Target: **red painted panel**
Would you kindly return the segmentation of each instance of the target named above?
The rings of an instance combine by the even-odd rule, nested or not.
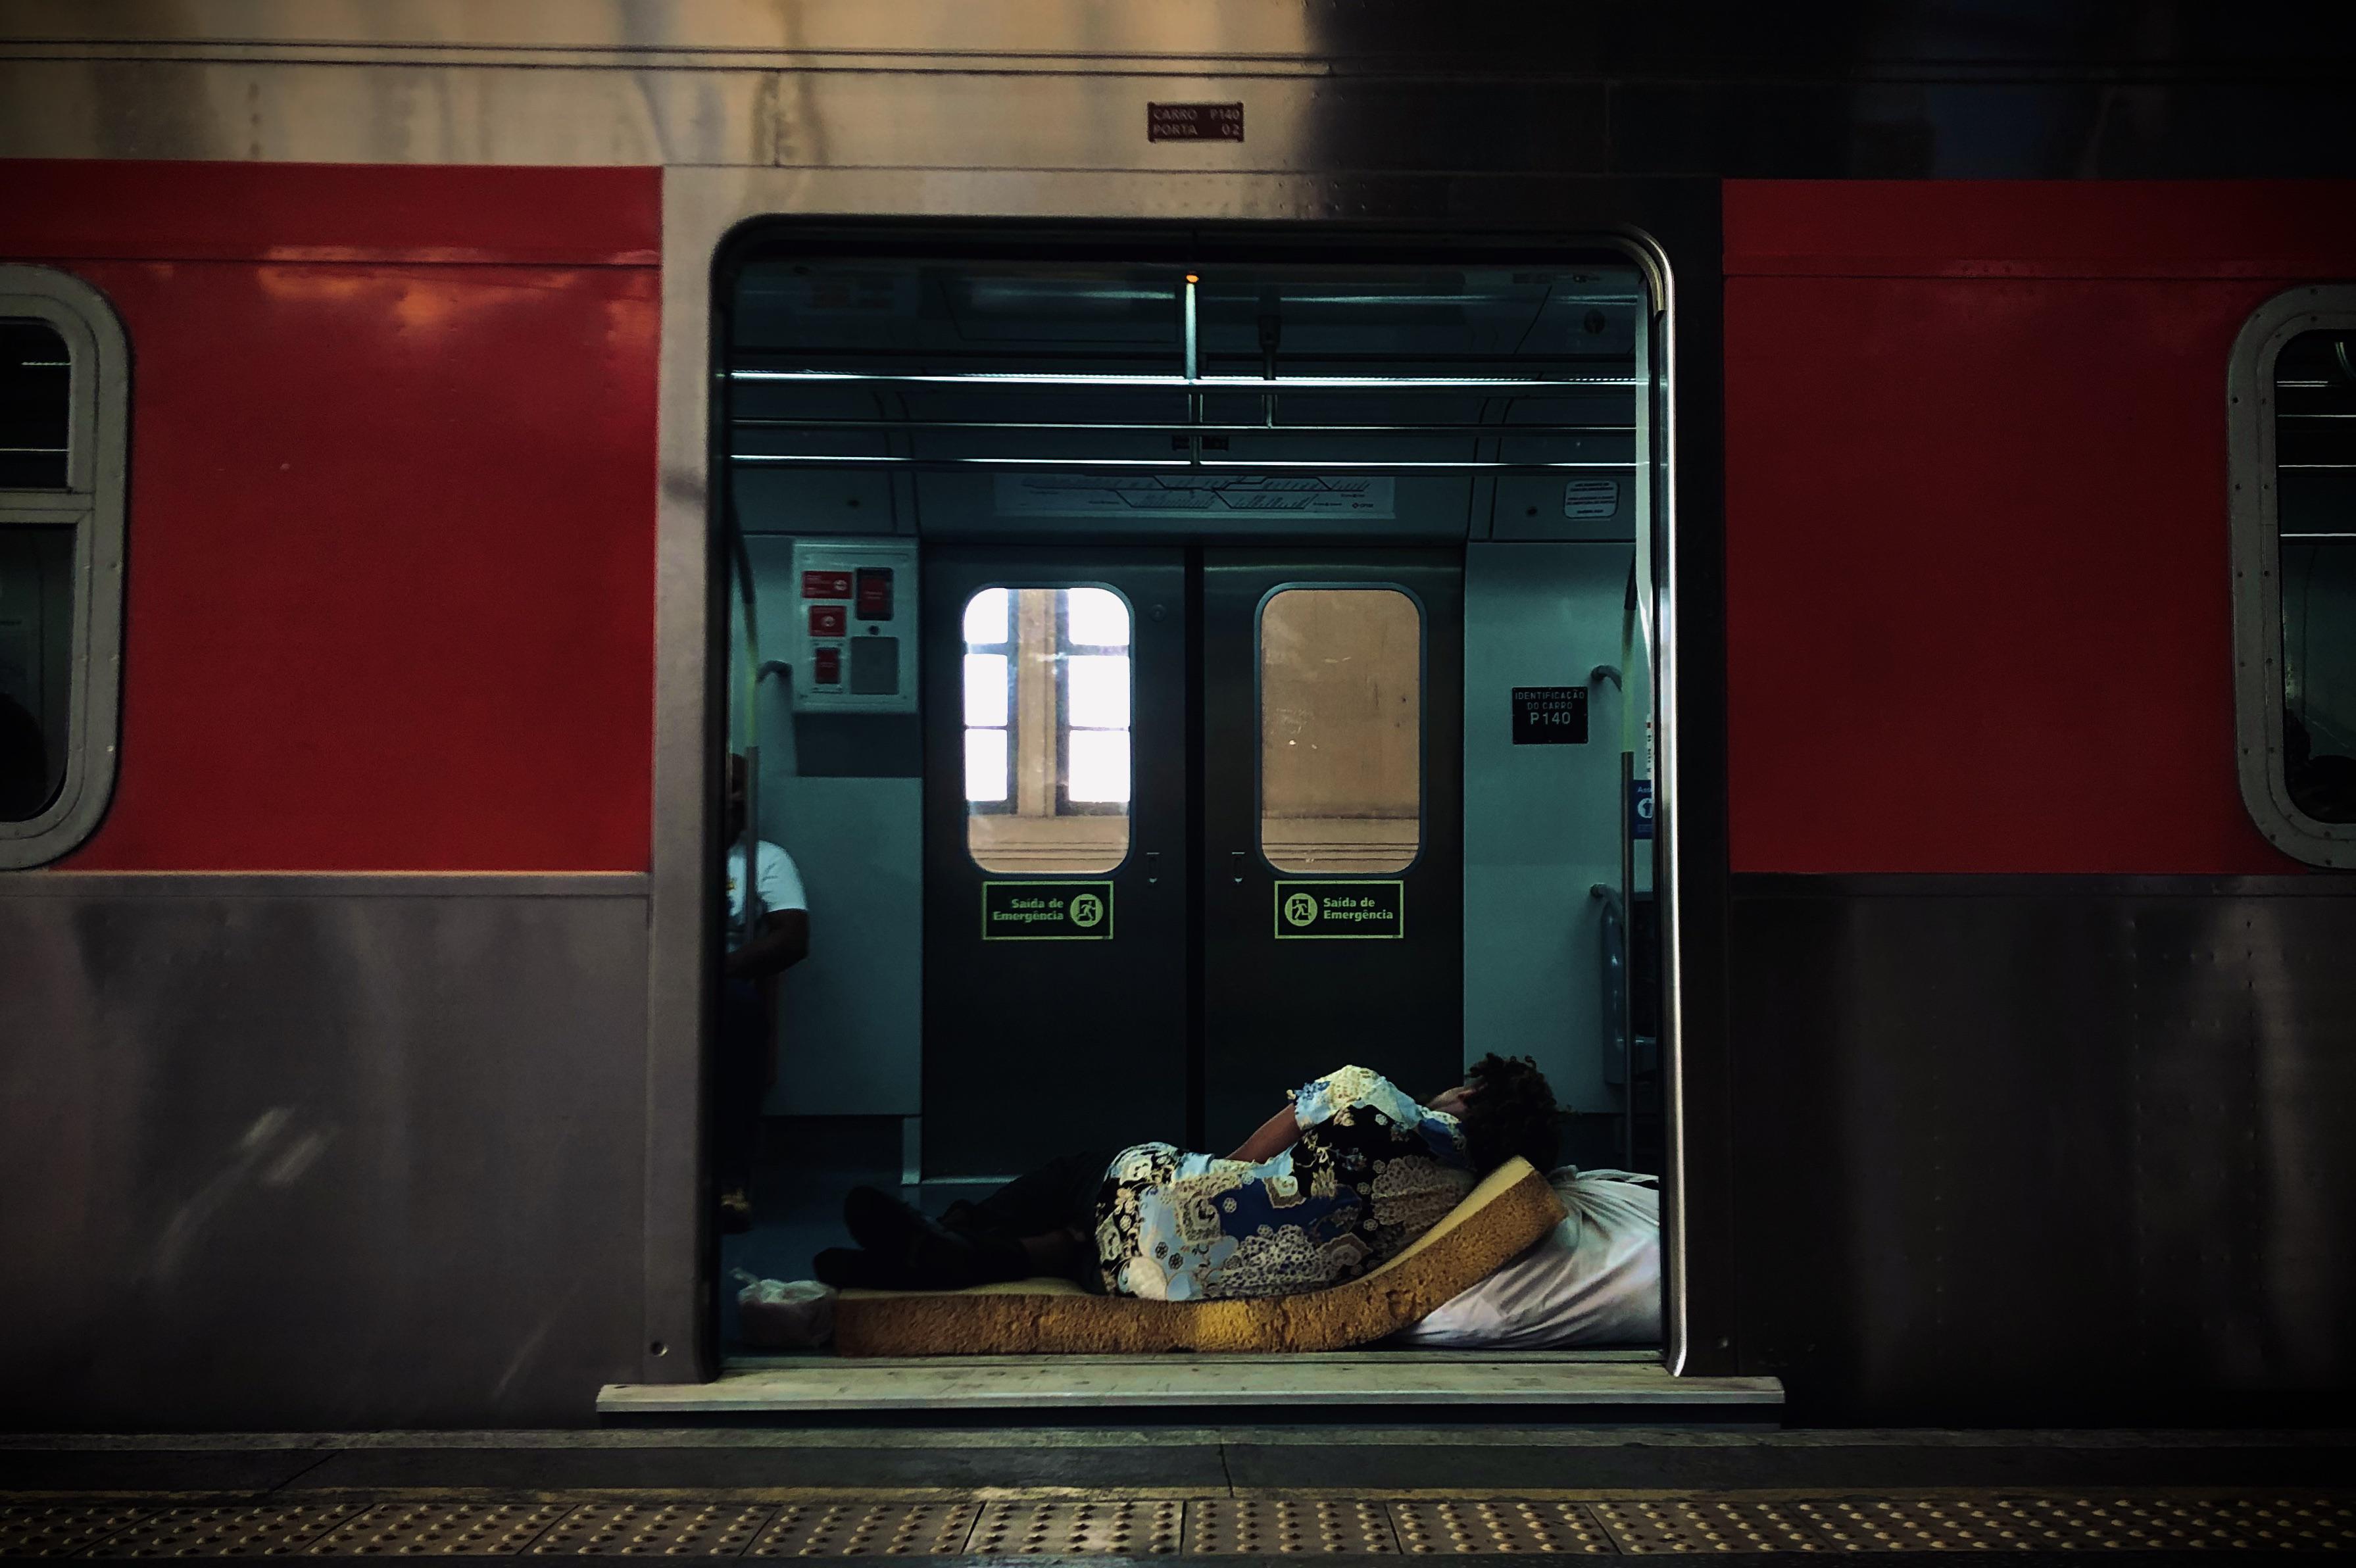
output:
[[[2350,209],[2349,191],[2319,207],[2314,188],[2153,187],[1778,186],[1729,188],[1730,274],[1770,236],[1783,254],[1852,259],[1851,275],[1730,275],[1727,285],[1727,485],[1732,856],[1736,870],[1760,872],[2265,873],[2293,868],[2249,824],[2235,782],[2226,506],[2224,380],[2229,346],[2251,309],[2294,280],[2356,269],[2356,237],[2335,214],[2302,230],[2297,214],[2275,210],[2236,253],[2208,246],[2226,276],[2201,277],[2188,235],[2233,231],[2268,191],[2296,191],[2299,212]],[[2134,276],[1877,274],[1873,257],[1990,254],[2067,210],[2071,231]],[[2051,265],[2051,248],[2018,273],[2100,271]]]
[[[650,169],[140,162],[89,160],[0,160],[0,209],[8,215],[1,244],[16,256],[148,259],[411,260],[658,265],[660,247],[660,174]]]
[[[652,268],[66,261],[114,302],[134,350],[122,769],[110,815],[70,869],[636,870],[648,864],[659,275]],[[210,166],[173,166],[146,195],[166,228],[199,201]],[[283,214],[254,196],[256,234],[302,231],[307,177],[289,185]],[[472,170],[452,172],[461,207],[480,194]],[[251,169],[220,177],[250,196]]]
[[[2341,181],[2253,181],[2225,182],[1740,181],[1724,187],[1724,243],[1728,275],[1793,274],[1814,275],[2001,275],[2316,279],[2343,275],[2356,252],[2356,216]]]

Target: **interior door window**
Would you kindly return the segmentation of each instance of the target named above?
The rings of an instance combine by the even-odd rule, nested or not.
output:
[[[1280,872],[1385,875],[1404,870],[1416,859],[1421,841],[1422,615],[1415,600],[1398,589],[1377,587],[1285,588],[1269,596],[1259,614],[1261,854]]]
[[[969,852],[985,872],[1064,875],[1110,871],[1124,860],[1130,844],[1131,673],[1130,606],[1106,587],[985,588],[969,598],[964,609],[963,736]]]

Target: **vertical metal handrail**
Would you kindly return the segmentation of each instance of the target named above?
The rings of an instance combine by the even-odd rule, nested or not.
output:
[[[1616,1050],[1618,1064],[1616,1077],[1607,1059],[1605,1083],[1625,1087],[1631,1054],[1626,1027],[1626,967],[1622,908],[1618,893],[1610,883],[1597,883],[1590,886],[1590,897],[1600,903],[1598,959],[1606,1027],[1611,1031],[1609,1045]]]
[[[1188,384],[1195,383],[1199,375],[1199,353],[1197,300],[1198,274],[1190,273],[1184,275],[1183,289],[1183,376]],[[1199,425],[1203,419],[1203,404],[1200,393],[1190,392],[1187,400],[1189,425]],[[1189,464],[1199,466],[1202,460],[1202,435],[1191,430],[1188,438]]]
[[[758,930],[763,915],[757,882],[759,831],[760,761],[758,714],[760,682],[765,671],[759,654],[756,596],[748,548],[743,531],[732,516],[725,524],[744,616],[744,672],[742,682],[744,756],[745,760],[745,805],[741,843],[744,900],[742,927],[748,935]]]
[[[1625,912],[1621,933],[1622,977],[1619,1026],[1625,1054],[1622,1092],[1622,1170],[1635,1170],[1634,1146],[1638,1067],[1635,1023],[1635,991],[1633,968],[1634,854],[1633,820],[1634,789],[1633,753],[1623,750],[1621,757],[1620,798],[1621,821],[1620,824],[1622,908]]]
[[[1626,1046],[1626,1071],[1623,1088],[1622,1169],[1635,1170],[1634,1144],[1638,1078],[1638,1040],[1635,1027],[1636,1000],[1633,958],[1635,900],[1636,708],[1628,700],[1626,680],[1640,651],[1644,655],[1648,705],[1652,690],[1649,646],[1639,648],[1640,596],[1638,563],[1632,557],[1624,600],[1622,641],[1620,811],[1619,829],[1621,887],[1625,915],[1623,943],[1627,945],[1627,983],[1623,988],[1621,1028]]]

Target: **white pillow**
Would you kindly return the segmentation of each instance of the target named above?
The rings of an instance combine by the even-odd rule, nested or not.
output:
[[[1543,1349],[1600,1345],[1654,1345],[1661,1338],[1659,1195],[1655,1177],[1614,1171],[1580,1171],[1567,1167],[1550,1174],[1549,1182],[1569,1212],[1567,1218],[1530,1250],[1396,1337],[1395,1343],[1427,1348]]]

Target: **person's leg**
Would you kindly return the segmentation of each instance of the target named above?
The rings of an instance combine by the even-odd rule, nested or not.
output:
[[[1042,1275],[1086,1280],[1091,1272],[1082,1268],[1094,1224],[1094,1204],[1111,1155],[1089,1152],[1059,1157],[974,1203],[960,1204],[943,1220],[934,1220],[894,1194],[871,1187],[855,1187],[845,1201],[845,1225],[875,1264],[854,1263],[850,1256],[821,1259],[827,1267],[846,1276],[882,1270],[905,1280],[909,1288],[952,1288]]]
[[[1106,1170],[1118,1150],[1083,1151],[1056,1158],[1018,1178],[972,1204],[956,1207],[943,1222],[968,1234],[991,1233],[1018,1239],[1069,1230],[1076,1216],[1087,1215],[1086,1229],[1093,1229],[1094,1209]]]
[[[1018,1244],[1023,1252],[1027,1277],[1058,1277],[1084,1283],[1094,1272],[1092,1251],[1085,1246],[1083,1233],[1076,1228],[1068,1227],[1020,1239]]]
[[[815,1253],[811,1269],[817,1280],[838,1288],[901,1290],[914,1287],[905,1269],[891,1260],[862,1249],[829,1248]]]
[[[962,1233],[1012,1238],[1023,1251],[1027,1275],[1069,1279],[1094,1292],[1103,1288],[1095,1246],[1098,1205],[1108,1168],[1119,1151],[1093,1149],[1053,1161],[969,1208],[966,1214],[947,1220]]]
[[[1016,1240],[995,1232],[971,1236],[953,1230],[891,1193],[874,1187],[853,1187],[844,1203],[844,1223],[861,1250],[853,1253],[832,1250],[815,1260],[821,1279],[831,1283],[872,1283],[888,1278],[894,1283],[886,1288],[921,1289],[957,1288],[1023,1277],[1028,1271],[1024,1253]]]

